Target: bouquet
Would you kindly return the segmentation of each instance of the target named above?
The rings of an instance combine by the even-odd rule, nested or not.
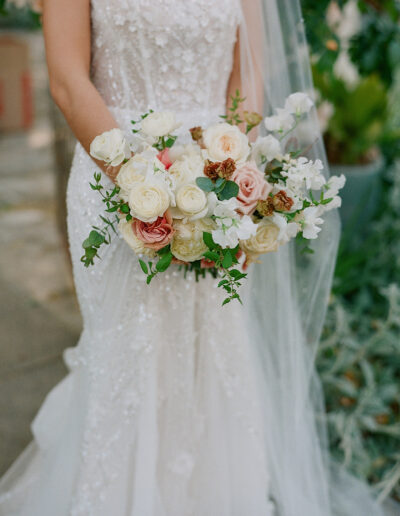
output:
[[[95,173],[91,188],[101,194],[106,213],[99,215],[103,226],[93,226],[87,239],[83,242],[84,254],[81,259],[86,267],[94,264],[101,247],[110,243],[113,233],[119,233],[137,256],[148,283],[173,264],[178,264],[186,274],[193,270],[197,280],[209,274],[219,279],[218,286],[226,291],[225,304],[235,299],[240,301],[239,288],[246,277],[247,267],[265,253],[275,252],[294,238],[303,246],[303,252],[313,252],[307,242],[318,237],[326,211],[340,206],[339,190],[344,184],[344,177],[333,176],[327,182],[322,173],[323,163],[307,159],[290,134],[313,107],[311,99],[303,92],[290,95],[282,109],[263,120],[268,133],[251,144],[247,135],[263,121],[259,114],[246,112],[240,117],[239,106],[244,100],[237,91],[228,112],[221,122],[205,128],[197,126],[190,129],[191,143],[182,146],[174,133],[179,126],[172,112],[148,112],[133,122],[133,135],[129,143],[119,129],[114,129],[94,138],[90,150],[92,156],[110,166],[122,165],[111,190],[101,185],[101,173]]]

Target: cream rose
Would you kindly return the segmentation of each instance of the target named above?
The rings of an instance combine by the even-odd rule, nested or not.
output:
[[[123,200],[128,201],[129,193],[135,183],[139,182],[143,182],[145,178],[143,174],[138,170],[140,165],[142,169],[146,165],[146,161],[137,154],[126,163],[122,166],[116,178],[116,183],[121,189],[119,195]]]
[[[180,125],[176,122],[174,113],[169,111],[164,111],[160,112],[154,112],[149,114],[141,123],[141,131],[150,136],[156,137],[160,137],[165,136],[172,133]]]
[[[238,127],[225,123],[221,123],[211,126],[203,132],[203,140],[210,159],[214,161],[223,161],[230,158],[238,162],[243,162],[248,156],[250,149],[248,139],[246,135],[240,131]]]
[[[204,161],[198,153],[190,153],[192,154],[182,156],[174,162],[168,170],[168,172],[174,179],[176,189],[184,185],[194,181],[198,177],[203,176],[204,165]]]
[[[208,210],[206,193],[194,184],[188,184],[180,187],[177,193],[176,198],[177,206],[184,216],[188,217],[192,220],[204,217]]]
[[[128,200],[132,216],[144,222],[154,222],[158,217],[163,215],[168,208],[170,203],[170,197],[166,189],[161,183],[147,181],[135,183],[130,191]]]
[[[248,239],[239,243],[242,249],[249,257],[254,258],[259,255],[277,251],[279,246],[278,241],[280,230],[278,226],[268,219],[263,219],[257,226],[256,234]]]
[[[156,253],[153,249],[147,248],[143,242],[136,236],[133,230],[131,222],[127,222],[125,217],[118,222],[118,228],[123,238],[136,254],[142,254],[150,257],[154,257]]]
[[[191,262],[202,258],[203,255],[208,249],[203,240],[203,232],[205,231],[210,232],[214,222],[210,219],[203,219],[191,222],[186,222],[178,220],[174,220],[174,228],[176,232],[172,241],[171,248],[171,252],[176,258],[185,262]]]
[[[94,158],[105,162],[107,165],[116,166],[120,165],[124,160],[129,158],[131,154],[129,145],[120,129],[115,128],[98,136],[91,142],[90,149],[90,155]]]

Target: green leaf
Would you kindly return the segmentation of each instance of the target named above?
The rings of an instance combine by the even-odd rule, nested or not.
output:
[[[146,284],[149,285],[152,280],[154,276],[155,275],[148,275],[146,280]]]
[[[233,269],[229,271],[229,275],[236,280],[239,280],[246,277],[248,275],[244,273],[243,273],[236,269]]]
[[[105,237],[100,233],[94,230],[92,230],[89,235],[88,240],[91,246],[97,247],[104,243]]]
[[[206,251],[203,256],[209,260],[213,262],[217,262],[218,261],[220,257],[218,253],[211,251]]]
[[[157,271],[162,272],[164,272],[170,265],[172,261],[172,258],[173,256],[171,252],[168,253],[162,256],[158,262],[156,263],[156,267]]]
[[[219,196],[220,200],[227,200],[234,197],[238,197],[237,196],[239,192],[239,188],[238,184],[233,181],[227,181],[224,187],[220,193],[219,192]]]
[[[227,251],[222,262],[222,267],[226,269],[227,269],[232,266],[233,261],[232,256],[229,250],[227,250]]]
[[[207,232],[203,232],[203,240],[204,242],[210,250],[217,248],[217,244],[213,241],[212,234]]]
[[[95,257],[97,253],[97,249],[93,247],[90,247],[85,249],[85,256],[90,260],[91,260]]]
[[[139,263],[141,268],[143,272],[143,273],[148,274],[148,267],[146,263],[147,262],[145,262],[141,259],[139,259]]]
[[[223,301],[222,306],[223,306],[227,304],[231,301],[231,298],[227,298]]]
[[[130,211],[129,205],[128,204],[124,204],[120,206],[120,209],[122,213],[128,214]]]
[[[174,144],[177,138],[176,136],[169,136],[165,142],[165,146],[168,148],[171,148]]]
[[[224,279],[220,281],[218,285],[218,287],[221,287],[228,284],[229,282],[228,280]]]
[[[210,178],[206,177],[200,177],[196,178],[196,183],[199,188],[206,192],[211,192],[214,188],[214,184]]]
[[[168,245],[164,247],[157,251],[158,256],[159,255],[163,255],[169,252],[170,250],[170,245]]]

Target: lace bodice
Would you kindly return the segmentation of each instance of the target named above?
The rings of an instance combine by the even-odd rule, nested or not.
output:
[[[232,66],[233,52],[240,10],[240,0],[92,0],[92,79],[108,106],[140,113],[150,107],[154,109],[169,109],[179,112],[202,110],[221,113],[225,104],[226,88]]]

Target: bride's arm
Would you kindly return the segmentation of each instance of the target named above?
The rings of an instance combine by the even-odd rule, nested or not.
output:
[[[98,135],[118,126],[102,98],[90,79],[91,38],[90,19],[90,0],[44,0],[43,11],[43,26],[50,83],[50,90],[54,100],[61,110],[75,135],[85,149],[89,151],[91,141]],[[117,173],[117,169],[104,169],[104,164],[96,162],[113,179]]]

